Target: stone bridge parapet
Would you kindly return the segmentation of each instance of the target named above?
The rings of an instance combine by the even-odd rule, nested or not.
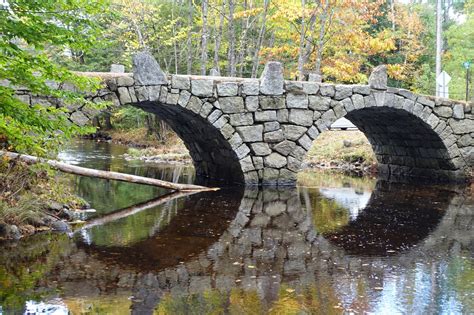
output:
[[[407,90],[387,87],[385,67],[378,67],[371,77],[368,85],[347,85],[312,82],[284,81],[281,63],[268,62],[260,79],[182,75],[165,75],[151,55],[141,53],[134,57],[134,74],[91,73],[103,78],[106,86],[91,97],[95,101],[110,101],[116,106],[129,104],[155,114],[168,123],[183,141],[188,149],[193,160],[197,175],[226,182],[253,185],[294,185],[297,173],[302,166],[302,162],[315,139],[341,117],[345,117],[357,126],[368,138],[379,162],[379,172],[386,177],[414,177],[429,180],[457,180],[469,177],[474,163],[474,115],[471,104],[444,99],[418,95]],[[79,106],[69,106],[71,121],[79,125],[84,125],[98,113]],[[28,102],[45,102],[45,98],[39,99],[25,94],[18,96]]]

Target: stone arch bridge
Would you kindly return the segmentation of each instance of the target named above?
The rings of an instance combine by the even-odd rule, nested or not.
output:
[[[95,101],[103,100],[112,101],[115,106],[130,104],[157,115],[169,124],[184,142],[193,160],[197,175],[229,183],[252,185],[293,185],[303,160],[314,140],[336,120],[344,116],[357,126],[368,138],[379,162],[379,173],[385,177],[418,178],[443,181],[464,180],[470,176],[474,162],[474,113],[471,104],[414,94],[407,90],[388,87],[385,66],[377,67],[372,74],[368,85],[337,85],[314,82],[284,81],[282,64],[275,62],[268,62],[260,79],[179,75],[164,75],[156,61],[146,53],[139,53],[134,58],[134,73],[92,73],[104,79],[104,88],[91,97]],[[70,120],[81,126],[87,123],[98,113],[79,106],[69,106]],[[61,106],[59,102],[42,97],[40,101],[26,92],[18,91],[19,97],[30,103],[41,102]]]

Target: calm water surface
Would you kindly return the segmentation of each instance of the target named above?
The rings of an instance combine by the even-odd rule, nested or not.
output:
[[[281,189],[255,189],[229,188],[217,192],[188,195],[172,194],[159,188],[81,177],[70,177],[73,188],[97,210],[86,226],[70,234],[42,234],[17,242],[0,244],[0,314],[129,314],[244,314],[307,314],[474,314],[474,199],[468,187],[417,187],[338,175],[303,171],[299,179],[300,187]],[[81,140],[62,153],[60,158],[73,164],[189,183],[193,182],[193,168],[128,162],[122,156],[126,149],[116,145]]]

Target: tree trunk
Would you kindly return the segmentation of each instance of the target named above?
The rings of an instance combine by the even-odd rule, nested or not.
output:
[[[187,40],[187,73],[188,75],[192,74],[192,64],[193,60],[192,49],[192,38],[193,18],[193,0],[189,0],[188,4],[189,8],[188,19],[188,26],[189,28]]]
[[[441,5],[442,0],[437,0],[436,15],[436,70],[436,75],[435,80],[437,79],[441,72],[442,66],[441,62],[442,48],[443,45],[442,40],[442,3]],[[440,96],[440,90],[439,86],[437,82],[435,82],[436,88],[436,97]]]
[[[306,33],[305,24],[305,10],[306,2],[305,0],[301,0],[302,10],[301,22],[300,35],[299,47],[298,68],[298,80],[301,80],[300,81],[304,80],[304,72],[305,58],[305,31]]]
[[[201,75],[206,75],[208,54],[207,47],[208,31],[207,27],[208,7],[208,0],[203,0],[202,3],[202,23],[201,44]]]
[[[214,68],[220,73],[221,73],[219,61],[219,55],[220,49],[223,30],[224,18],[225,6],[226,2],[227,1],[223,0],[221,10],[219,17],[219,22],[218,31],[215,37],[215,41],[214,60]]]
[[[229,0],[228,3],[229,10],[228,25],[229,42],[228,59],[228,75],[234,78],[236,70],[235,59],[235,28],[233,16],[234,14],[234,0]]]
[[[55,169],[68,173],[84,176],[134,183],[161,187],[174,190],[217,190],[214,188],[210,188],[202,186],[194,185],[173,183],[161,180],[133,175],[107,171],[98,170],[71,165],[62,162],[51,160],[46,160],[33,156],[4,151],[0,151],[0,156],[5,156],[11,159],[18,159],[29,164],[45,163]]]
[[[270,0],[264,0],[264,10],[262,16],[261,28],[260,29],[253,57],[251,77],[255,78],[258,72],[259,60],[259,54],[263,41],[266,31],[266,19],[268,11],[268,7],[270,2]]]

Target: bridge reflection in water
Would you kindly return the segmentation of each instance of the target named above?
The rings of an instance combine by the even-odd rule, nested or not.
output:
[[[224,190],[214,193],[197,194],[169,201],[165,204],[82,231],[71,240],[61,236],[38,236],[38,243],[21,243],[1,252],[1,276],[15,287],[16,301],[2,287],[0,301],[4,311],[24,309],[26,300],[40,300],[76,312],[121,313],[150,314],[155,311],[159,313],[262,312],[326,311],[338,313],[344,312],[473,313],[473,243],[472,228],[474,199],[465,191],[450,191],[439,188],[417,188],[389,183],[346,179],[342,183],[322,187],[285,189]],[[29,302],[29,307],[39,307],[33,302]],[[29,288],[25,279],[33,283]]]

